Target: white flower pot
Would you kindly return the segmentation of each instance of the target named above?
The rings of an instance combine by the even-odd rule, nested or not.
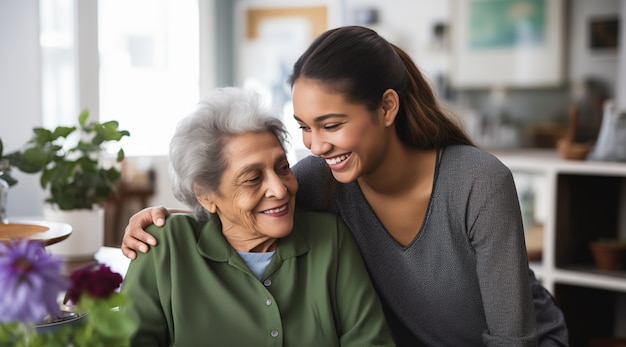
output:
[[[90,210],[82,209],[65,211],[59,209],[55,206],[45,204],[43,213],[45,221],[66,223],[72,226],[72,233],[68,238],[60,242],[46,247],[50,252],[66,260],[75,261],[88,260],[92,260],[95,253],[104,245],[104,208],[97,206]]]

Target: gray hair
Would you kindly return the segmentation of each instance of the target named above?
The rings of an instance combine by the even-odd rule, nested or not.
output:
[[[284,150],[288,140],[288,133],[284,125],[268,108],[264,107],[259,94],[251,90],[230,87],[214,89],[208,96],[198,103],[196,110],[181,120],[178,124],[174,135],[170,143],[170,172],[172,180],[172,191],[175,198],[190,207],[198,220],[205,221],[212,216],[198,201],[196,196],[218,191],[222,175],[227,166],[227,162],[223,154],[223,148],[225,143],[230,137],[251,132],[269,132],[275,135]]]

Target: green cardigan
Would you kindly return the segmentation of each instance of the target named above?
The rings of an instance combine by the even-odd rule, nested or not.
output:
[[[123,310],[140,325],[132,340],[132,346],[372,346],[394,346],[377,298],[351,234],[340,218],[331,214],[297,210],[293,233],[278,241],[278,247],[261,281],[257,279],[237,253],[227,242],[221,233],[221,225],[217,219],[204,223],[196,222],[192,215],[176,214],[169,217],[164,227],[150,226],[147,231],[158,240],[158,245],[146,254],[140,254],[130,265],[121,290],[129,297],[131,303]]]

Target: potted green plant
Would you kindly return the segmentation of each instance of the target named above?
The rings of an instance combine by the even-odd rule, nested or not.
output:
[[[48,192],[44,209],[44,217],[46,221],[67,223],[73,226],[72,235],[65,241],[49,246],[51,251],[63,257],[76,259],[92,257],[103,244],[104,224],[104,212],[103,203],[113,194],[117,192],[118,184],[121,179],[121,172],[115,165],[124,159],[124,151],[120,148],[114,161],[107,154],[107,146],[131,134],[127,130],[120,130],[117,120],[100,123],[94,121],[88,122],[89,111],[85,110],[80,113],[77,126],[59,126],[52,130],[40,127],[33,128],[34,135],[23,147],[16,151],[6,154],[3,158],[8,159],[12,167],[26,173],[40,173],[40,186]],[[91,220],[82,220],[89,217]]]

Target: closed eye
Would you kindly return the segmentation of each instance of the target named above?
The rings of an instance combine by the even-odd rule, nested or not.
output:
[[[261,180],[261,176],[257,176],[250,178],[244,181],[244,183],[255,183],[260,181]]]
[[[324,125],[323,128],[327,130],[332,130],[337,128],[342,124],[340,123],[329,123]]]
[[[285,164],[287,165],[283,165],[278,168],[277,173],[281,174],[282,175],[286,175],[290,173],[291,172],[289,164]]]
[[[287,158],[283,157],[278,161],[276,163],[275,170],[277,174],[284,175],[291,173],[290,164]]]

